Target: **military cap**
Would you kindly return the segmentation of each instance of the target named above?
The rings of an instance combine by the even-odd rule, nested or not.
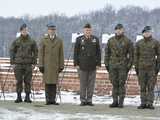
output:
[[[152,32],[152,30],[151,26],[145,26],[143,30],[142,29],[142,33],[147,32]]]
[[[56,29],[55,23],[54,25],[52,22],[48,23],[47,26],[49,28]]]
[[[88,23],[84,25],[84,28],[91,28],[91,25]]]
[[[21,31],[25,28],[27,28],[27,26],[24,22],[20,27],[20,31]]]
[[[119,29],[124,28],[122,24],[118,24],[115,26],[115,30]]]

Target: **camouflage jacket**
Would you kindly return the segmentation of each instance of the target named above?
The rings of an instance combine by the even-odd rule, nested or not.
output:
[[[24,37],[21,36],[19,37],[14,41],[13,42],[11,45],[10,50],[10,63],[13,64],[35,64],[37,63],[38,49],[35,41],[31,39],[31,38],[28,34],[28,36],[24,38]]]
[[[110,67],[113,66],[117,67],[118,65],[126,68],[129,70],[131,67],[133,62],[133,58],[134,52],[133,43],[124,35],[119,38],[115,36],[109,39],[105,49],[105,59],[104,61],[105,65]]]
[[[135,55],[134,61],[135,67],[139,69],[155,68],[158,63],[160,63],[160,45],[158,41],[152,38],[151,38],[147,40],[143,39],[137,42],[135,46],[135,50],[134,57]]]

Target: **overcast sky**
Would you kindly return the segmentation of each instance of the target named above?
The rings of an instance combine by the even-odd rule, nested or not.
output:
[[[87,13],[93,10],[97,10],[103,8],[106,4],[110,4],[111,5],[116,9],[118,9],[127,5],[131,5],[143,7],[146,7],[150,9],[156,8],[160,8],[160,0],[1,0],[0,5],[0,16],[6,17],[15,16],[15,17],[24,15],[28,14],[32,16],[47,15],[52,13],[54,12],[67,14],[65,15],[70,16],[81,13]]]

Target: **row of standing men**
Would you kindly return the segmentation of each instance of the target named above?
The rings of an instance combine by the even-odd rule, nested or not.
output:
[[[129,71],[134,63],[135,69],[138,77],[138,81],[140,86],[140,93],[141,103],[138,109],[154,109],[153,103],[154,101],[154,89],[157,79],[157,75],[159,71],[160,55],[160,47],[159,42],[152,37],[152,30],[150,26],[145,26],[142,32],[144,38],[136,43],[135,48],[132,42],[124,33],[125,30],[122,24],[117,24],[115,27],[115,36],[109,39],[105,49],[105,57],[104,61],[106,69],[109,73],[109,78],[111,82],[113,87],[112,91],[113,103],[109,105],[112,108],[116,107],[120,108],[124,108],[124,101],[126,90],[125,85]],[[48,29],[47,34],[44,35],[40,41],[39,50],[35,41],[29,36],[28,31],[27,25],[23,24],[20,28],[21,35],[11,44],[10,51],[10,62],[14,69],[15,76],[17,81],[16,86],[17,96],[16,103],[21,103],[22,99],[21,94],[23,90],[23,81],[25,85],[25,92],[26,94],[24,102],[31,103],[30,95],[31,91],[31,84],[33,65],[37,65],[37,58],[39,58],[38,66],[40,71],[43,75],[43,80],[45,84],[45,89],[46,105],[60,105],[56,101],[56,97],[58,80],[58,76],[60,72],[64,70],[64,61],[63,40],[56,35],[56,26],[52,23],[47,24]],[[101,51],[100,47],[99,40],[95,35],[92,35],[92,26],[88,23],[84,25],[83,30],[84,35],[77,38],[74,49],[74,66],[79,70],[80,84],[80,99],[81,103],[80,106],[95,106],[92,102],[92,98],[94,90],[96,77],[96,71],[101,65]]]

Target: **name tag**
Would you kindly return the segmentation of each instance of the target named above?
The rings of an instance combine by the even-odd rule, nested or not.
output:
[[[92,42],[95,43],[96,41],[96,39],[93,39]]]

